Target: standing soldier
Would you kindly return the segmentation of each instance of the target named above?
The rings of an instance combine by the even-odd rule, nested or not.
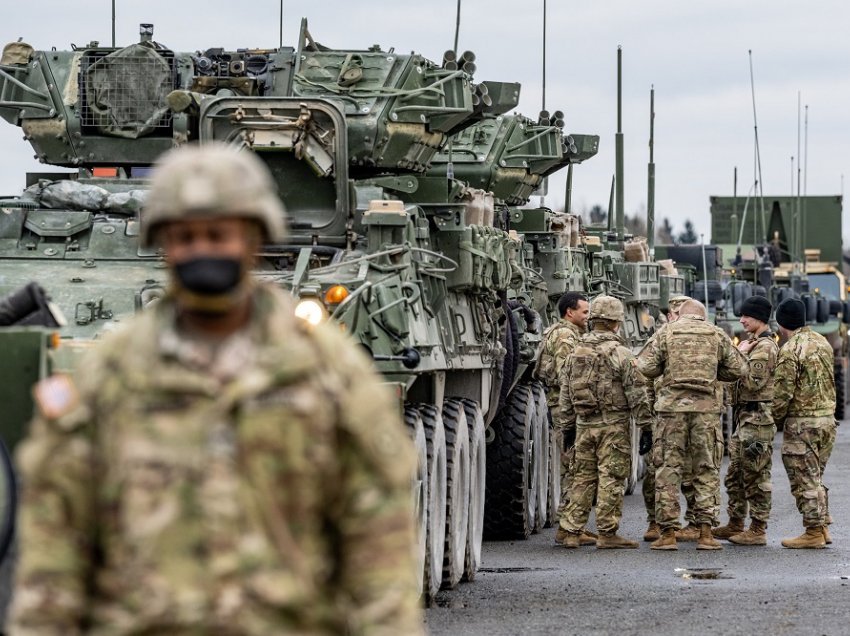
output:
[[[773,396],[773,375],[776,365],[778,349],[768,324],[772,309],[770,302],[762,296],[754,296],[743,301],[740,321],[750,338],[739,344],[738,349],[749,358],[749,370],[733,387],[733,419],[736,428],[729,440],[730,461],[725,481],[728,498],[729,524],[713,530],[713,535],[739,545],[766,546],[766,529],[771,506],[771,477],[773,442],[776,430],[771,411]],[[748,508],[751,521],[749,529],[743,530]]]
[[[411,495],[413,454],[391,392],[382,386],[368,359],[333,324],[311,326],[296,316],[292,297],[255,281],[250,273],[261,244],[283,239],[283,211],[269,172],[256,156],[220,145],[183,147],[168,154],[156,168],[142,221],[141,243],[164,248],[170,279],[169,294],[122,329],[111,334],[82,361],[75,379],[56,375],[35,386],[38,414],[17,457],[23,478],[19,564],[12,616],[14,634],[343,634],[422,634],[422,619],[417,596]]]
[[[799,537],[782,540],[782,546],[789,548],[822,548],[832,541],[827,526],[829,522],[827,489],[822,480],[823,473],[833,448],[836,435],[834,373],[834,356],[832,348],[824,337],[805,326],[805,305],[798,299],[787,299],[777,306],[776,318],[781,334],[788,339],[779,352],[776,370],[772,413],[777,425],[784,423],[784,436],[781,452],[791,488],[806,529]]]
[[[647,468],[642,485],[642,491],[647,517],[648,527],[643,537],[643,541],[654,541],[660,537],[660,529],[655,520],[655,472],[656,468],[653,463],[653,455],[650,451],[653,443],[653,430],[643,430],[640,441],[640,453],[646,456]],[[686,500],[686,510],[685,519],[688,523],[687,527],[676,532],[677,540],[690,541],[695,541],[699,534],[697,527],[693,522],[693,495],[691,461],[686,461],[683,471],[682,492]],[[668,307],[667,322],[673,322],[678,319],[680,306],[691,298],[687,296],[674,296],[668,300]],[[652,399],[651,403],[654,404],[655,391],[661,387],[662,378],[656,378],[654,382],[649,385]]]
[[[561,376],[560,410],[562,418],[568,429],[577,428],[576,441],[575,471],[568,504],[560,519],[557,540],[568,548],[577,548],[595,496],[596,500],[596,522],[599,535],[595,545],[599,549],[639,547],[637,543],[620,537],[617,533],[622,512],[625,481],[630,472],[631,454],[630,416],[633,412],[642,430],[651,426],[652,416],[644,379],[635,371],[633,353],[623,345],[618,332],[625,317],[622,302],[610,296],[598,296],[591,304],[590,319],[593,331],[583,337],[565,364]]]
[[[717,380],[729,381],[737,379],[746,371],[747,363],[722,330],[707,323],[705,307],[699,301],[689,300],[681,305],[679,319],[661,328],[644,346],[636,360],[637,369],[648,378],[662,378],[655,405],[657,421],[654,461],[656,467],[656,520],[661,530],[661,537],[652,543],[651,548],[657,550],[677,550],[676,533],[680,513],[679,496],[685,467],[689,457],[693,463],[694,519],[700,530],[696,549],[722,549],[721,544],[712,538],[711,527],[717,513],[716,504],[723,444],[720,422],[722,403],[722,390]]]
[[[555,442],[560,449],[561,465],[560,469],[562,494],[558,513],[559,517],[566,504],[570,482],[570,469],[574,455],[574,430],[570,432],[570,437],[566,438],[558,413],[558,400],[560,391],[559,376],[564,363],[587,328],[589,306],[586,296],[578,292],[570,291],[561,296],[558,303],[558,312],[562,319],[549,327],[543,334],[540,353],[534,375],[547,386],[547,402],[554,427]]]

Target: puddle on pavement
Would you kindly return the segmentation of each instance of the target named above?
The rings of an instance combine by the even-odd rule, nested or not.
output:
[[[557,568],[548,568],[540,567],[542,568],[528,567],[505,567],[501,568],[479,568],[477,572],[500,574],[526,572],[532,572],[555,571]]]
[[[734,578],[730,575],[724,574],[723,570],[714,568],[676,568],[674,571],[675,575],[683,579],[704,580],[730,579]]]

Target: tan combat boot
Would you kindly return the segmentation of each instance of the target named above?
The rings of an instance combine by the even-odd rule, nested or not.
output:
[[[731,536],[728,540],[732,543],[738,545],[763,546],[767,545],[766,536],[766,529],[767,525],[765,522],[752,518],[750,526],[747,530]]]
[[[826,526],[823,526],[823,533],[826,546],[832,544],[832,541],[831,536],[828,529],[828,525],[824,525]]]
[[[704,523],[706,524],[700,524],[699,529],[699,535],[696,548],[698,550],[722,550],[723,546],[712,536],[712,529],[710,524]]]
[[[727,525],[718,527],[712,530],[713,536],[718,539],[724,539],[728,540],[731,536],[744,532],[744,519],[740,518],[731,517]]]
[[[649,546],[653,550],[677,550],[678,548],[676,540],[676,531],[672,528],[668,528],[662,532],[660,537]]]
[[[700,532],[699,528],[694,524],[690,524],[682,529],[676,531],[676,539],[680,541],[687,542],[692,542],[697,540],[699,536]]]
[[[647,530],[643,536],[643,540],[648,542],[650,541],[654,541],[660,538],[661,535],[660,528],[657,523],[651,522],[649,525]]]
[[[580,543],[582,546],[591,545],[596,545],[598,537],[598,535],[584,528],[581,533],[580,538]]]
[[[596,549],[632,549],[640,547],[638,543],[624,538],[614,533],[607,534],[605,533],[600,533],[596,543]]]
[[[783,547],[794,549],[816,549],[825,548],[826,544],[823,531],[823,526],[816,526],[807,529],[803,534],[795,538],[789,539],[784,539],[781,543]]]

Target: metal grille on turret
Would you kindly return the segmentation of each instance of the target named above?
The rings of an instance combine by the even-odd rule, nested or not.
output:
[[[136,44],[117,51],[92,50],[86,51],[81,60],[79,79],[81,102],[81,124],[85,133],[131,138],[153,135],[170,135],[172,116],[164,98],[176,87],[176,74],[173,54],[169,51],[157,50],[142,44]]]

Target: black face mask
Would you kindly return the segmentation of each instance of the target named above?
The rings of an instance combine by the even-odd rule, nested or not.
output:
[[[204,296],[216,296],[230,293],[238,287],[242,278],[242,265],[240,261],[235,259],[215,257],[202,257],[176,264],[174,269],[176,277],[180,285],[190,292]]]

